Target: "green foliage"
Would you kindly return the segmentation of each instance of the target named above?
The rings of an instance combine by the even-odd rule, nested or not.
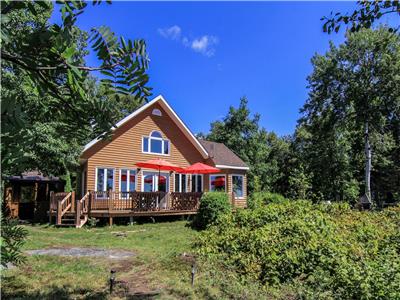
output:
[[[239,108],[230,107],[228,114],[222,120],[211,123],[211,132],[203,137],[209,140],[223,143],[239,156],[245,162],[249,165],[250,169],[248,173],[248,187],[249,191],[267,190],[278,192],[282,192],[285,188],[286,184],[285,180],[286,176],[285,162],[288,160],[289,154],[290,142],[288,137],[279,138],[274,132],[269,133],[265,129],[260,127],[259,123],[260,115],[256,114],[252,117],[248,105],[248,100],[245,98],[241,98]]]
[[[379,20],[383,16],[389,14],[396,14],[400,16],[400,1],[366,1],[362,0],[357,2],[358,6],[359,7],[350,14],[333,13],[328,17],[324,16],[321,20],[325,22],[323,26],[323,31],[331,34],[334,30],[336,33],[339,31],[342,24],[348,25],[351,32],[358,31],[363,28],[371,28],[375,21]],[[392,28],[391,31],[395,31]]]
[[[296,290],[299,298],[336,299],[394,299],[400,297],[399,287],[400,277],[399,269],[400,265],[400,241],[398,231],[400,224],[400,208],[378,212],[362,212],[351,210],[348,204],[315,204],[302,200],[295,201],[283,200],[249,210],[239,210],[235,214],[225,215],[201,234],[197,244],[200,256],[219,260],[248,280],[256,280],[268,287],[282,288],[287,285]]]
[[[67,173],[65,175],[61,176],[60,175],[61,179],[65,180],[65,184],[64,189],[65,192],[71,192],[73,191],[72,186],[71,178],[71,174],[67,171]]]
[[[222,216],[231,212],[231,206],[229,202],[228,195],[222,192],[208,192],[203,195],[201,200],[199,209],[192,223],[192,227],[200,230],[204,230],[209,226],[214,223]]]
[[[100,220],[96,218],[92,217],[90,217],[89,219],[88,217],[87,226],[90,228],[95,228]]]
[[[364,144],[366,123],[369,127],[369,139],[372,149],[372,161],[371,182],[374,201],[383,201],[389,198],[400,199],[400,187],[397,182],[400,175],[400,137],[399,133],[400,115],[400,76],[400,36],[383,27],[376,30],[362,30],[347,34],[345,43],[337,47],[332,43],[328,52],[323,55],[315,55],[312,60],[314,70],[308,78],[309,96],[301,111],[302,115],[293,136],[279,137],[272,132],[268,132],[259,125],[260,115],[251,115],[246,98],[242,98],[238,108],[230,107],[229,111],[223,119],[212,123],[210,133],[201,137],[214,141],[223,143],[227,146],[249,165],[248,180],[248,192],[270,191],[291,199],[310,199],[315,202],[327,200],[334,201],[345,201],[354,205],[365,190],[364,168],[365,164]]]
[[[8,263],[11,263],[17,265],[21,264],[25,261],[25,257],[21,254],[21,248],[25,242],[27,234],[27,231],[22,227],[18,225],[18,220],[3,217],[1,221],[1,266],[6,267]]]
[[[254,192],[250,194],[248,201],[248,207],[251,208],[256,208],[271,203],[278,203],[283,202],[288,199],[283,196],[277,193],[265,192]]]
[[[302,109],[302,117],[299,121],[294,140],[298,161],[307,176],[307,180],[311,187],[310,199],[320,199],[339,200],[354,203],[364,191],[364,139],[365,123],[369,124],[369,136],[372,152],[372,165],[371,182],[374,198],[386,198],[388,192],[399,195],[400,190],[395,178],[400,176],[398,167],[399,163],[400,143],[398,124],[400,123],[400,68],[400,38],[398,34],[391,33],[386,27],[374,31],[364,29],[354,33],[348,33],[346,42],[338,47],[331,44],[329,51],[323,55],[315,55],[312,60],[314,71],[308,78],[309,86],[309,97]]]
[[[94,28],[88,32],[82,30],[75,26],[77,16],[84,12],[89,3],[83,1],[61,2],[56,6],[61,9],[61,22],[52,24],[49,20],[53,9],[53,3],[45,1],[4,1],[2,5],[1,21],[2,27],[1,72],[2,82],[1,137],[3,142],[2,153],[2,171],[4,175],[15,175],[27,170],[38,169],[46,174],[55,175],[65,174],[76,170],[80,153],[83,145],[93,138],[107,134],[116,122],[145,102],[150,90],[146,85],[148,80],[147,70],[148,60],[144,41],[140,40],[134,41],[118,38],[106,27]],[[100,66],[87,66],[84,59],[90,48],[98,55]],[[90,75],[94,70],[103,73],[102,80],[97,80]]]
[[[41,91],[61,100],[67,93],[73,98],[84,98],[86,102],[90,100],[84,88],[84,84],[89,72],[99,71],[106,77],[100,81],[106,86],[116,92],[133,95],[138,98],[150,95],[150,89],[145,86],[148,81],[148,76],[145,72],[148,67],[148,59],[145,42],[141,40],[126,40],[122,36],[119,40],[112,31],[106,26],[91,29],[87,35],[87,39],[100,62],[100,66],[85,66],[82,60],[78,60],[80,50],[75,38],[75,34],[77,17],[83,13],[89,4],[85,1],[60,1],[61,23],[32,28],[16,40],[13,37],[14,29],[11,25],[13,21],[14,14],[19,12],[28,13],[35,17],[52,8],[52,3],[45,1],[4,1],[2,8],[2,45],[1,58],[5,61],[10,63],[16,68],[27,73]],[[62,83],[58,80],[59,76],[66,78]],[[94,1],[93,5],[98,4],[102,1]]]

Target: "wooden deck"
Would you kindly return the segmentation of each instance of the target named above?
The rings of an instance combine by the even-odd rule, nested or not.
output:
[[[111,226],[114,217],[164,216],[183,215],[192,215],[197,213],[203,193],[176,193],[154,192],[128,192],[124,193],[110,192],[89,192],[80,199],[75,199],[75,195],[73,191],[70,193],[60,193],[52,194],[49,213],[49,220],[51,223],[54,217],[56,225],[69,225],[78,227],[82,227],[90,217],[99,218],[108,218]]]

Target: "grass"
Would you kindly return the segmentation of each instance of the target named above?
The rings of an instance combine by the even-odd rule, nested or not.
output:
[[[110,269],[116,269],[117,280],[126,282],[121,286],[129,286],[130,299],[188,299],[259,298],[260,291],[251,286],[244,287],[232,274],[218,270],[210,265],[198,262],[195,287],[191,287],[191,274],[192,264],[191,260],[183,257],[182,253],[193,253],[192,245],[199,232],[190,229],[185,221],[176,221],[126,226],[100,227],[89,229],[61,228],[45,225],[32,225],[23,226],[30,232],[23,250],[39,249],[55,247],[92,247],[108,249],[120,249],[132,251],[137,255],[132,258],[120,260],[111,260],[103,258],[79,258],[29,255],[25,264],[17,268],[5,271],[2,275],[2,298],[7,299],[113,299],[126,298],[126,291],[120,286],[111,297],[108,291],[108,281]],[[122,232],[125,236],[117,235]]]

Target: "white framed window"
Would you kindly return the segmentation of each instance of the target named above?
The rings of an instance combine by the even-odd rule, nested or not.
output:
[[[188,183],[189,175],[176,173],[175,176],[175,182],[174,191],[177,192],[187,192],[188,190]]]
[[[232,177],[232,189],[235,198],[244,198],[244,176],[240,174],[233,174]]]
[[[122,192],[132,192],[136,190],[136,170],[128,169],[120,169],[119,184],[119,191]]]
[[[162,136],[161,132],[157,131],[152,131],[149,136],[144,136],[142,139],[142,152],[145,153],[164,155],[169,155],[170,153],[170,144],[169,140],[165,139],[162,138]]]
[[[115,169],[113,168],[96,168],[96,172],[95,185],[96,191],[101,192],[101,191],[105,192],[110,190],[114,191],[114,181]]]
[[[212,191],[221,191],[225,192],[226,190],[226,175],[210,175],[210,185],[209,190]]]
[[[193,174],[191,177],[191,191],[194,192],[203,192],[203,175],[199,174]]]

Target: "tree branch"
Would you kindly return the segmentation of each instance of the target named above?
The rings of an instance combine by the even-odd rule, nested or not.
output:
[[[37,72],[38,71],[48,71],[55,70],[53,71],[61,70],[65,70],[69,69],[69,68],[68,64],[64,63],[62,63],[56,66],[36,66],[34,67],[30,66],[24,62],[24,60],[19,57],[6,52],[7,51],[1,50],[1,59],[12,62],[28,70]],[[75,67],[80,70],[92,72],[93,71],[110,70],[116,67],[122,65],[119,63],[114,63],[116,64],[102,66],[100,67],[77,66]]]

